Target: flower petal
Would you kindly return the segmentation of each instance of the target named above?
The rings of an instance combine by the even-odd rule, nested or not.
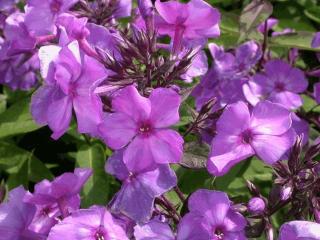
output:
[[[120,113],[112,113],[107,115],[104,120],[99,126],[99,131],[104,140],[107,145],[114,149],[118,149],[122,148],[129,143],[130,140],[135,136],[137,127],[135,122],[127,115],[123,113],[119,112]]]
[[[278,136],[266,135],[255,135],[255,136],[252,142],[252,145],[256,153],[265,163],[269,164],[273,164],[279,160],[281,159],[281,158],[286,152],[294,143],[296,139],[296,135],[293,129],[291,127],[288,131],[283,134]]]
[[[179,108],[181,101],[180,97],[174,90],[166,88],[157,88],[153,90],[149,98],[151,105],[150,121],[151,121],[153,126],[157,128],[162,128],[170,126],[178,122],[179,120]]]
[[[212,174],[216,176],[221,176],[227,173],[230,169],[233,166],[239,162],[253,155],[254,152],[251,146],[247,144],[240,144],[234,139],[237,137],[231,137],[222,135],[222,136],[218,134],[212,141],[212,148],[210,156],[207,165],[208,171]]]
[[[117,112],[121,112],[131,117],[135,122],[139,122],[145,120],[149,117],[151,110],[151,105],[149,99],[146,98],[140,95],[137,89],[132,85],[120,90],[117,96],[115,96],[112,102],[113,109]]]
[[[223,134],[236,135],[240,133],[244,130],[248,128],[250,123],[250,115],[248,107],[244,102],[240,101],[238,102],[227,106],[223,113],[217,122],[217,132]],[[232,123],[233,124],[228,124],[228,123]]]
[[[251,128],[253,128],[254,134],[259,134],[280,135],[288,131],[291,126],[292,122],[290,115],[291,114],[287,109],[280,105],[272,103],[268,101],[260,101],[254,108],[252,113],[251,124]]]

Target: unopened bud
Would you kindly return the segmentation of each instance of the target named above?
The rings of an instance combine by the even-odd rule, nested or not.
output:
[[[266,205],[263,199],[262,199],[258,197],[255,197],[251,199],[250,200],[248,203],[248,211],[253,214],[260,214],[265,210],[266,206]]]
[[[281,190],[280,193],[280,198],[282,201],[286,201],[287,200],[291,197],[293,189],[291,185],[292,184],[287,184],[289,185],[284,185]]]

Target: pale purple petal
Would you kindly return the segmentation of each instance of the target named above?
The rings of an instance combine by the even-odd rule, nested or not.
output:
[[[47,113],[48,111],[48,107],[51,103],[51,99],[53,94],[55,90],[54,87],[44,85],[39,88],[32,96],[31,103],[31,112],[34,119],[39,125],[44,125],[48,123],[48,117]]]
[[[204,223],[203,216],[201,216],[191,213],[187,213],[179,223],[178,228],[177,240],[197,240],[201,239],[205,240],[210,239],[212,233],[209,232],[208,226],[209,225]]]
[[[164,223],[156,220],[152,220],[146,224],[142,225],[136,225],[134,229],[134,235],[136,240],[151,240],[155,239],[160,240],[175,240],[175,237],[170,227],[167,223]]]
[[[105,171],[110,174],[116,176],[116,178],[122,181],[123,181],[128,178],[130,174],[126,166],[123,161],[123,151],[125,150],[118,150],[113,153],[113,155],[108,158],[106,163],[105,166]]]
[[[296,134],[292,128],[287,131],[287,132],[283,134],[278,136],[266,135],[255,135],[253,141],[252,140],[252,145],[257,155],[266,163],[271,165],[281,159],[281,158],[286,152],[288,150],[292,147],[296,139]]]
[[[59,92],[55,92],[54,96],[52,96],[52,101],[50,105],[48,106],[47,115],[47,119],[49,127],[51,128],[53,132],[52,137],[53,139],[57,139],[61,137],[67,130],[71,121],[72,113],[72,102],[70,98]]]
[[[292,121],[292,127],[296,133],[297,135],[302,137],[302,144],[304,145],[308,143],[309,137],[309,126],[308,122],[300,118],[294,113],[292,111],[291,115]]]
[[[303,104],[302,97],[301,99],[300,95],[292,92],[287,91],[283,91],[285,92],[273,93],[269,98],[269,100],[273,102],[278,103],[291,110],[296,109],[302,106]]]
[[[212,148],[210,156],[207,165],[208,171],[212,174],[216,176],[220,176],[225,174],[229,171],[231,167],[243,160],[253,155],[254,155],[254,151],[250,145],[246,144],[238,143],[236,137],[232,137],[224,136],[217,135],[212,142]]]
[[[279,240],[320,240],[320,224],[312,222],[304,221],[292,221],[282,225],[280,229]]]
[[[119,212],[131,218],[138,222],[144,222],[150,219],[153,208],[154,199],[162,194],[166,192],[176,185],[177,181],[175,174],[173,170],[171,170],[169,166],[163,165],[156,169],[151,171],[134,175],[130,177],[124,182],[120,191],[116,195],[111,207],[114,211]]]
[[[127,115],[137,122],[145,120],[149,117],[151,111],[151,107],[150,100],[140,95],[137,89],[132,85],[118,91],[120,92],[114,98],[112,102],[112,105],[115,111],[121,112]]]
[[[291,126],[292,122],[290,116],[291,113],[285,108],[280,105],[272,103],[268,101],[260,101],[254,108],[252,114],[251,122],[251,126],[255,134],[261,134],[280,135],[288,131]]]
[[[220,133],[219,132],[227,134],[236,135],[240,133],[244,130],[248,128],[250,123],[250,113],[248,107],[244,102],[240,101],[231,105],[227,106],[223,113],[217,122],[218,135]],[[233,123],[231,124],[225,124],[227,123]]]
[[[227,194],[223,192],[215,191],[200,189],[192,194],[188,201],[188,207],[189,211],[201,215],[205,216],[209,222],[213,225],[222,225],[228,213],[231,204]]]
[[[161,128],[168,127],[175,124],[179,121],[179,108],[181,101],[180,96],[174,90],[166,88],[157,88],[153,90],[149,98],[151,105],[150,121],[155,128]]]
[[[167,22],[171,24],[175,24],[179,22],[184,22],[187,17],[189,16],[187,3],[185,4],[175,1],[161,2],[160,0],[156,0],[155,5],[156,9],[162,18]]]
[[[183,139],[178,132],[168,129],[164,129],[160,130],[156,130],[153,134],[154,135],[150,136],[148,140],[150,148],[151,148],[152,156],[153,161],[160,164],[169,163],[177,163],[181,161],[183,150],[183,145],[184,141]]]
[[[155,168],[155,163],[151,148],[149,138],[147,137],[137,135],[133,140],[128,146],[126,149],[124,153],[124,162],[126,166],[127,166],[129,171],[137,172]]]
[[[106,144],[112,148],[114,149],[118,149],[122,148],[127,145],[136,134],[137,130],[137,126],[135,122],[127,115],[122,113],[111,113],[106,116],[102,124],[100,124],[99,128],[100,134],[103,138]]]

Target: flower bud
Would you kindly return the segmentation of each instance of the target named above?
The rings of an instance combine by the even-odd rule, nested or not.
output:
[[[289,185],[284,185],[281,190],[280,193],[280,198],[282,201],[286,201],[287,200],[291,197],[293,189],[291,185],[292,184],[287,184]]]
[[[258,197],[255,197],[251,199],[250,200],[248,204],[248,211],[253,214],[261,214],[265,209],[266,205],[263,199],[262,199]]]

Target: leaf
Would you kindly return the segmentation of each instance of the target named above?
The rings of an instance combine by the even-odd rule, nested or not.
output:
[[[239,23],[240,21],[240,33],[239,42],[241,42],[246,39],[249,34],[253,31],[255,31],[259,24],[263,22],[272,14],[273,10],[273,6],[266,0],[254,0],[244,8],[240,16]]]
[[[304,12],[305,15],[312,20],[318,23],[319,25],[320,21],[320,7],[316,7],[314,6],[311,8],[305,9]]]
[[[269,44],[272,46],[278,46],[290,48],[295,48],[313,51],[320,51],[320,48],[312,48],[311,45],[312,40],[314,36],[314,32],[305,32],[301,31],[299,32],[291,33],[284,35],[277,36],[269,38]]]
[[[104,167],[106,159],[104,148],[98,143],[93,143],[90,145],[84,144],[80,146],[76,156],[77,164],[78,167],[87,168],[91,168],[93,171],[93,175],[89,179],[85,185],[83,189],[83,194],[82,207],[88,207],[95,204],[103,205],[107,204],[108,200],[113,193],[110,188],[111,184],[116,184],[112,177],[105,172]]]
[[[49,170],[40,160],[33,155],[33,153],[18,147],[12,143],[0,141],[0,168],[6,169],[17,166],[18,172],[22,166],[24,170],[23,174],[27,174],[27,180],[34,182],[38,182],[44,179],[52,179],[53,177],[52,173]],[[17,182],[21,181],[20,184],[25,184],[25,182],[20,179],[25,179],[18,176],[17,175],[18,179],[14,181]]]
[[[53,176],[49,169],[47,168],[45,164],[33,155],[31,155],[28,162],[28,166],[29,180],[36,183],[39,182],[44,179],[49,179],[49,180],[53,179]]]
[[[30,100],[29,98],[25,98],[25,99],[19,101],[2,113],[0,115],[0,138],[26,133],[33,131],[40,128],[33,120],[31,115],[29,111],[29,104]]]
[[[29,161],[25,160],[18,165],[17,170],[15,173],[10,174],[8,179],[7,183],[9,190],[10,190],[19,186],[22,185],[26,188],[28,187],[28,162]]]
[[[0,114],[4,112],[6,109],[6,103],[7,105],[6,100],[6,96],[2,94],[0,94]]]

